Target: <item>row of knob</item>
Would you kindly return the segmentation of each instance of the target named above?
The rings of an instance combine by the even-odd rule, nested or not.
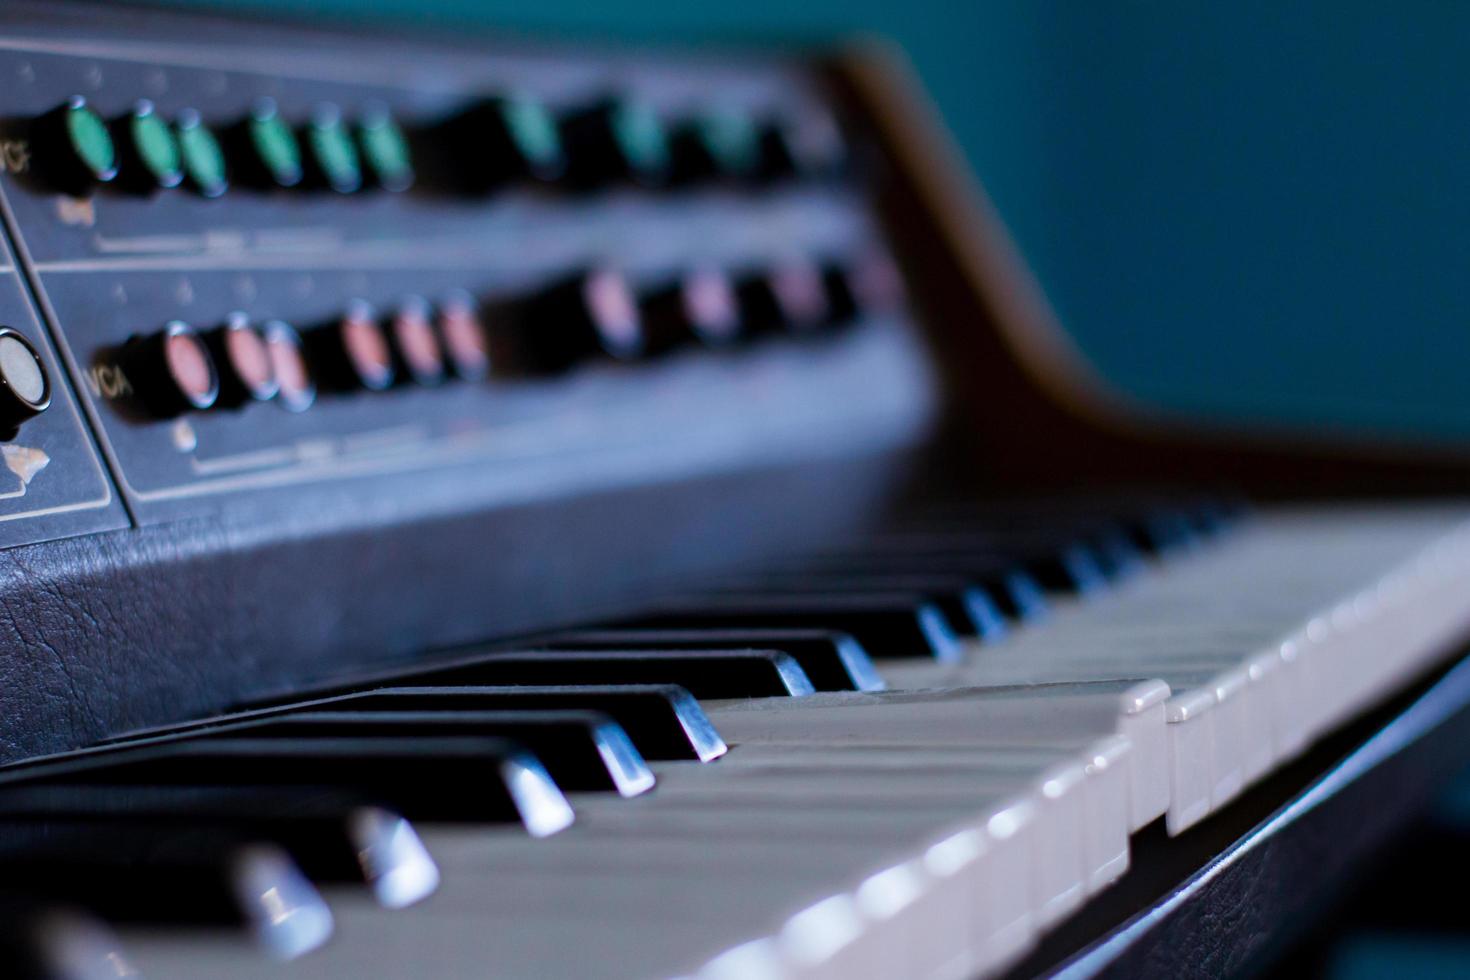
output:
[[[568,277],[520,299],[479,303],[466,293],[454,292],[435,305],[417,296],[402,301],[389,317],[380,317],[368,303],[354,300],[339,318],[300,333],[280,319],[255,325],[245,313],[234,314],[223,326],[201,332],[178,320],[161,331],[129,341],[116,355],[138,406],[154,418],[273,399],[294,412],[310,407],[319,389],[332,392],[381,391],[400,385],[433,386],[451,378],[475,382],[495,373],[524,374],[559,372],[597,356],[628,360],[655,356],[688,343],[723,348],[768,332],[820,333],[894,305],[900,292],[896,273],[887,257],[867,256],[854,262],[821,264],[795,259],[734,279],[716,268],[698,268],[638,297],[622,274],[605,268]]]
[[[434,186],[482,193],[515,181],[583,189],[626,183],[655,188],[718,181],[764,182],[793,176],[830,174],[840,168],[845,152],[842,136],[828,116],[762,119],[741,111],[709,111],[671,122],[637,100],[609,98],[558,116],[541,102],[523,97],[490,99],[420,131],[407,133],[384,106],[373,105],[350,121],[336,104],[320,103],[305,121],[288,121],[272,99],[259,99],[245,116],[217,130],[189,108],[166,120],[150,100],[140,100],[118,118],[107,120],[79,95],[34,121],[32,129],[33,168],[59,190],[82,195],[103,184],[143,193],[186,185],[205,197],[219,197],[235,182],[264,189],[305,187],[352,193],[368,187],[400,192],[413,186],[426,165]]]

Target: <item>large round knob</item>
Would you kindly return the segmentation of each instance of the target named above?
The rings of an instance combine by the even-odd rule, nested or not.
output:
[[[573,276],[554,283],[523,302],[516,317],[517,330],[514,342],[518,360],[527,368],[537,371],[562,370],[583,359],[601,352],[620,359],[632,359],[644,351],[644,337],[640,311],[626,280],[619,272],[604,268]]]
[[[126,345],[121,354],[126,374],[138,403],[153,416],[169,419],[185,412],[208,409],[215,404],[219,394],[219,374],[204,339],[183,321],[171,321],[162,331],[133,340]]]
[[[649,353],[663,352],[692,339],[711,346],[725,345],[738,338],[741,328],[741,315],[733,286],[723,271],[712,268],[697,268],[684,273],[672,282],[650,293],[641,304],[646,346]]]
[[[373,307],[364,301],[358,300],[352,302],[338,320],[309,332],[308,344],[317,376],[323,387],[345,392],[360,390],[380,391],[392,386],[396,375],[392,350],[388,338],[377,320]]]
[[[656,111],[644,103],[629,99],[609,99],[569,115],[562,121],[561,130],[568,154],[568,179],[577,186],[588,187],[625,182],[651,187],[661,186],[669,180],[672,170],[672,153],[668,134]]]
[[[51,388],[47,370],[38,352],[22,334],[7,326],[0,326],[0,438],[9,438],[25,422],[46,410],[50,402]]]
[[[72,97],[60,106],[35,120],[32,128],[31,141],[35,158],[33,164],[36,173],[57,189],[70,194],[86,194],[97,185],[113,181],[119,171],[118,152],[108,125],[81,95]]]

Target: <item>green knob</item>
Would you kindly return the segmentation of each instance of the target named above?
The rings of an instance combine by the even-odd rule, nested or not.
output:
[[[33,140],[37,172],[60,190],[77,194],[88,193],[96,184],[111,182],[118,175],[118,153],[107,124],[81,95],[72,97],[56,109],[37,120]]]
[[[415,177],[410,145],[403,131],[385,107],[375,106],[365,111],[358,124],[357,135],[363,158],[376,184],[383,189],[396,192],[408,189],[413,183]]]
[[[291,128],[281,117],[275,101],[269,98],[258,100],[243,123],[246,147],[252,171],[265,185],[286,188],[295,187],[303,179],[303,166],[300,146]]]
[[[225,154],[217,137],[202,121],[198,111],[186,108],[178,114],[175,125],[183,172],[192,188],[203,197],[219,197],[228,187],[228,171]]]
[[[305,131],[305,143],[309,151],[313,173],[323,184],[340,193],[350,193],[362,187],[363,178],[361,162],[356,145],[342,119],[340,110],[333,104],[322,104],[317,107]]]
[[[121,157],[121,177],[132,188],[141,192],[176,187],[183,181],[182,156],[178,141],[171,127],[157,113],[153,104],[145,99],[135,103],[131,111],[117,121],[114,128]]]

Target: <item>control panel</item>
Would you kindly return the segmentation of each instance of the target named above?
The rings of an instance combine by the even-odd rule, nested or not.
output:
[[[312,492],[334,501],[471,495],[482,501],[524,498],[551,484],[653,480],[909,443],[928,427],[935,387],[904,305],[903,288],[864,199],[865,147],[801,60],[442,46],[247,27],[229,36],[191,37],[187,17],[83,20],[39,12],[0,44],[0,197],[17,250],[16,303],[29,287],[48,325],[17,315],[0,339],[5,421],[25,436],[83,409],[121,497],[139,524],[220,512],[262,513]]]

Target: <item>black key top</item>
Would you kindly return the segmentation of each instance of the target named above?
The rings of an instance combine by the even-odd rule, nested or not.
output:
[[[190,733],[187,738],[386,738],[407,740],[425,737],[491,737],[511,739],[533,752],[560,787],[577,790],[613,790],[624,796],[636,796],[653,788],[655,778],[624,731],[608,715],[591,711],[498,711],[486,712],[310,711],[207,727]]]
[[[439,872],[408,820],[358,794],[305,787],[204,788],[168,786],[59,785],[10,786],[0,793],[0,836],[19,825],[43,823],[59,826],[110,823],[122,828],[169,830],[210,828],[222,837],[266,841],[284,848],[312,879],[363,883],[384,907],[401,908],[430,895],[439,881]]]
[[[640,630],[636,629],[570,631],[530,640],[529,644],[555,650],[601,650],[624,649],[672,650],[737,650],[755,647],[779,650],[792,656],[806,673],[817,691],[859,690],[870,691],[883,690],[886,686],[863,646],[849,634],[821,630],[787,629]]]
[[[845,632],[855,637],[871,655],[881,658],[928,658],[951,663],[961,659],[963,650],[958,637],[940,608],[920,595],[905,593],[876,593],[864,595],[815,595],[785,596],[717,594],[659,607],[616,626],[655,628],[809,628]]]
[[[585,652],[547,651],[500,651],[484,652],[351,683],[354,690],[367,686],[450,686],[559,685],[569,681],[597,685],[648,684],[683,686],[698,699],[725,699],[808,695],[815,691],[811,681],[791,655],[771,650],[711,651],[622,651]]]
[[[782,595],[904,593],[919,594],[937,606],[957,633],[992,640],[1000,639],[1007,631],[1003,613],[984,588],[961,576],[911,573],[824,573],[817,571],[767,573],[723,584],[720,589],[747,594],[778,594]]]
[[[105,924],[80,910],[15,895],[0,895],[0,964],[4,964],[5,976],[19,980],[105,980],[140,975],[126,954],[119,939]]]
[[[306,785],[360,792],[378,799],[412,819],[519,822],[534,836],[547,836],[571,824],[573,811],[537,759],[516,744],[503,739],[456,737],[424,737],[410,740],[376,738],[224,739],[179,740],[137,745],[117,745],[17,764],[0,771],[0,787],[22,783],[83,783],[105,785],[175,784],[205,786]]]
[[[782,565],[779,572],[862,577],[905,576],[936,576],[959,577],[977,588],[983,589],[991,602],[1009,619],[1020,621],[1034,620],[1045,615],[1049,607],[1044,591],[1034,577],[1011,560],[990,556],[935,554],[918,554],[872,555],[855,553],[850,555],[823,555]]]
[[[276,955],[290,958],[319,947],[332,934],[333,916],[314,887],[282,848],[210,829],[126,827],[101,824],[7,826],[0,836],[0,881],[26,895],[77,904],[109,920],[161,924],[231,925],[245,928]]]
[[[348,693],[334,693],[338,688],[301,693],[269,706],[177,725],[137,731],[116,737],[111,742],[183,732],[205,726],[299,711],[394,711],[585,710],[603,711],[620,724],[645,759],[710,761],[726,753],[727,747],[689,690],[675,685],[619,685],[415,687],[376,688],[353,684]]]

